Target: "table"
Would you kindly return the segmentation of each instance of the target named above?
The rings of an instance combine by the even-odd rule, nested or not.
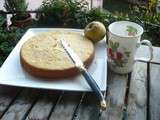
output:
[[[0,119],[3,120],[159,120],[160,118],[160,54],[160,48],[154,47],[154,58],[151,63],[147,63],[143,61],[137,61],[134,66],[133,72],[125,75],[121,75],[108,71],[108,85],[106,101],[107,101],[108,107],[106,111],[101,113],[99,109],[99,103],[97,99],[93,93],[79,92],[74,92],[56,91],[35,89],[23,88],[12,87],[6,86],[0,86]],[[137,52],[136,57],[144,56],[148,56],[149,50],[143,45]]]

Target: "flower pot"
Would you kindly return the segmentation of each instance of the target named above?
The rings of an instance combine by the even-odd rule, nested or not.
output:
[[[15,15],[11,18],[11,22],[12,22],[11,26],[15,26],[21,28],[27,27],[28,26],[32,24],[32,18],[30,14],[28,13],[25,18],[26,19],[16,19],[17,17],[17,15]]]

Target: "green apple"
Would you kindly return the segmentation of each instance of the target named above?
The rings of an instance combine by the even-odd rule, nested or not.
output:
[[[106,34],[106,29],[104,25],[102,25],[104,24],[98,21],[94,21],[90,23],[85,27],[84,33],[85,37],[86,37],[94,42],[97,42],[103,39]]]

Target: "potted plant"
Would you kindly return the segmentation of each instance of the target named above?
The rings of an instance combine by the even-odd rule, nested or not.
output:
[[[32,19],[31,15],[27,12],[28,4],[25,0],[5,0],[4,6],[7,11],[14,12],[12,18],[11,17],[12,26],[20,27],[22,27],[20,28],[25,27],[31,24],[32,23]]]
[[[38,11],[42,11],[38,13],[36,17],[38,21],[37,20],[38,25],[43,27],[43,24],[46,28],[46,26],[53,27],[79,27],[82,22],[82,25],[84,20],[85,22],[85,12],[88,8],[88,3],[84,0],[77,0],[79,1],[73,0],[44,0],[42,3],[42,4],[38,10]],[[82,20],[83,18],[83,22]],[[79,21],[80,20],[82,21]]]

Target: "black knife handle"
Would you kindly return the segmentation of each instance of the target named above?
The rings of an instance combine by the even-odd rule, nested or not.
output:
[[[106,102],[102,93],[99,87],[93,78],[88,72],[86,69],[82,70],[81,72],[83,76],[86,80],[87,82],[95,93],[98,98],[99,98],[100,102],[100,103],[102,110],[105,110],[106,108]]]

